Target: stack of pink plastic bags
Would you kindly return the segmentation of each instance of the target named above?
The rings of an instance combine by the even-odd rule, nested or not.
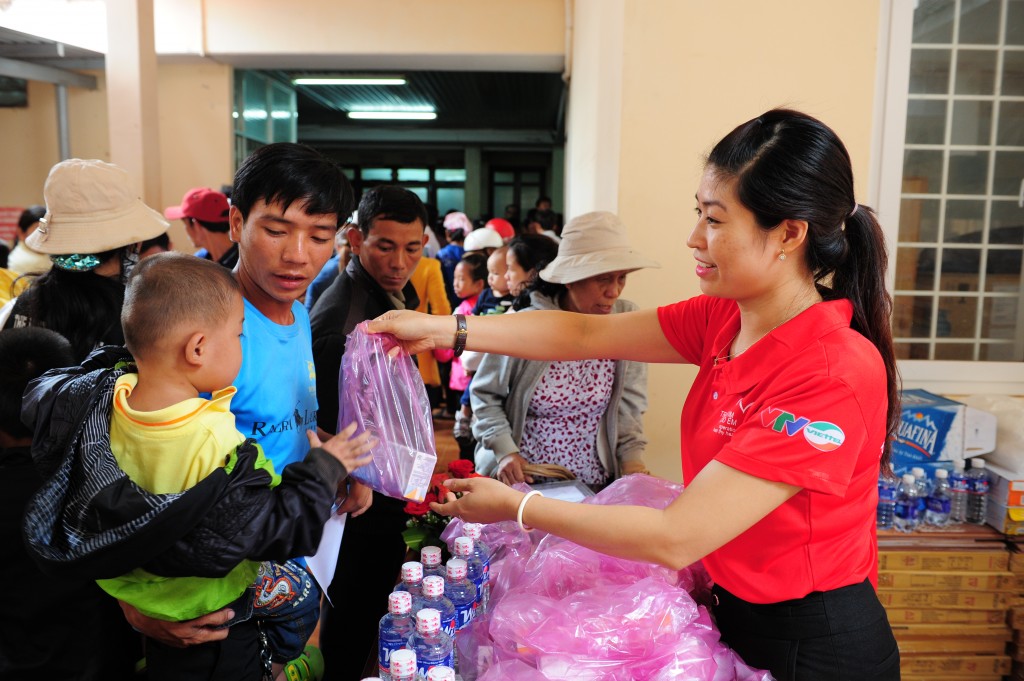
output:
[[[699,563],[677,572],[657,565],[610,557],[540,531],[524,534],[513,521],[485,526],[482,539],[494,552],[490,570],[492,587],[489,613],[477,618],[457,636],[460,671],[464,681],[639,681],[772,681],[770,673],[751,669],[722,641],[705,605],[710,599],[710,580]],[[634,475],[619,480],[585,503],[612,505],[628,504],[664,508],[682,491],[679,486],[650,476]],[[461,522],[454,518],[442,536],[451,548],[462,533]]]

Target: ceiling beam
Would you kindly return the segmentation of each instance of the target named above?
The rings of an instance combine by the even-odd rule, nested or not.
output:
[[[374,127],[339,125],[338,126],[311,124],[303,125],[300,121],[298,128],[298,139],[303,142],[384,142],[483,144],[537,145],[548,146],[558,143],[552,131],[530,129],[521,130],[508,129],[428,129],[424,127],[402,129],[397,126],[392,127]]]
[[[0,75],[8,77],[44,82],[92,90],[97,89],[97,81],[96,77],[50,66],[21,61],[0,57]]]

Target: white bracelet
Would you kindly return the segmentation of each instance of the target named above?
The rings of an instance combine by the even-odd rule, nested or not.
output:
[[[529,499],[535,495],[541,495],[541,492],[537,490],[532,490],[524,495],[524,496],[520,502],[517,513],[517,522],[520,529],[524,532],[528,532],[533,530],[533,527],[528,527],[523,524],[523,515],[525,507]]]

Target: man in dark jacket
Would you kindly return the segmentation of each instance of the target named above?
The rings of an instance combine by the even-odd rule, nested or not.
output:
[[[420,301],[409,280],[424,250],[427,213],[419,198],[410,191],[394,186],[378,186],[365,193],[358,207],[358,226],[350,227],[348,236],[353,256],[348,265],[317,302],[311,314],[314,360],[317,377],[318,423],[327,433],[338,430],[339,392],[338,379],[347,336],[358,324],[394,309],[415,309]],[[387,597],[394,585],[406,552],[401,533],[405,528],[404,502],[375,493],[371,507],[364,514],[347,520],[334,579],[327,592],[335,608],[327,607],[322,621],[320,639],[325,661],[325,681],[359,679],[374,642],[377,623],[387,609]]]

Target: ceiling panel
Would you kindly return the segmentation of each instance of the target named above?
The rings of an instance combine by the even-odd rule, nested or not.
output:
[[[363,85],[297,86],[300,123],[320,125],[409,125],[405,122],[350,121],[346,115],[349,111],[401,107],[432,107],[437,113],[437,120],[419,124],[437,128],[480,129],[533,129],[553,131],[561,129],[564,88],[560,73],[424,71],[395,73],[366,73],[307,71],[275,72],[281,80],[307,77],[346,76],[399,76],[406,79],[406,85]]]

